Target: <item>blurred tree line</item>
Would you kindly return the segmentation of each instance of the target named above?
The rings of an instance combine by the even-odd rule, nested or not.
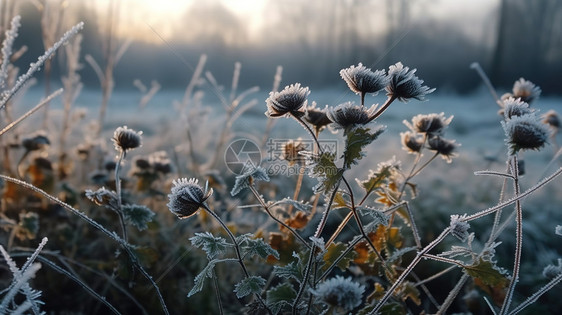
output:
[[[487,38],[475,38],[461,28],[451,24],[420,17],[428,6],[439,5],[439,1],[419,0],[267,0],[263,14],[264,22],[258,37],[250,38],[248,23],[231,11],[220,0],[194,1],[184,14],[185,25],[176,27],[175,38],[188,38],[188,40],[158,44],[134,41],[115,71],[116,88],[133,88],[132,81],[137,78],[145,81],[158,80],[164,88],[180,88],[186,85],[200,54],[204,53],[209,56],[207,68],[227,84],[236,61],[243,62],[241,85],[258,85],[268,90],[277,65],[284,66],[283,83],[299,82],[319,88],[341,84],[338,74],[340,69],[359,62],[376,69],[385,68],[400,60],[407,66],[420,69],[428,85],[458,92],[471,92],[482,83],[469,66],[474,61],[479,62],[490,75],[494,84],[507,89],[521,76],[540,85],[545,93],[561,94],[562,86],[557,79],[562,71],[562,0],[498,0],[488,13],[489,21],[484,27]],[[99,59],[104,54],[101,50],[103,38],[100,34],[106,20],[103,10],[97,12],[82,1],[72,1],[70,5],[77,6],[75,20],[85,20],[83,52]],[[27,44],[29,49],[21,63],[33,62],[44,48],[40,40],[40,14],[32,4],[22,3],[21,8],[23,19],[21,33],[16,45]],[[97,88],[99,84],[89,66],[85,65],[82,71],[82,78],[87,87]],[[61,62],[54,61],[53,77],[60,72]],[[144,25],[148,36],[159,36],[148,25]],[[127,14],[128,8],[121,8],[121,14]]]

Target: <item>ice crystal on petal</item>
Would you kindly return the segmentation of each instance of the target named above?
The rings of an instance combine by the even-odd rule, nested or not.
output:
[[[364,286],[352,281],[352,278],[344,278],[341,276],[337,276],[325,281],[318,285],[315,290],[311,290],[311,293],[325,302],[330,305],[344,310],[347,312],[351,311],[362,303],[362,296],[365,290]]]
[[[357,94],[366,93],[376,93],[385,88],[389,80],[386,74],[385,70],[381,70],[373,71],[359,63],[358,66],[351,66],[348,68],[340,70],[340,76],[344,79],[350,89]]]
[[[269,117],[279,117],[290,113],[301,116],[304,114],[300,109],[307,104],[307,96],[310,94],[309,87],[301,87],[300,82],[286,87],[281,92],[270,92],[270,96],[266,99],[267,111],[264,113]]]
[[[410,71],[408,67],[404,67],[402,63],[400,62],[390,66],[388,74],[389,78],[389,83],[386,88],[387,95],[392,96],[403,102],[407,102],[409,99],[414,98],[420,100],[424,100],[425,95],[433,92],[436,88],[431,88],[422,85],[424,81],[415,76],[416,68]]]

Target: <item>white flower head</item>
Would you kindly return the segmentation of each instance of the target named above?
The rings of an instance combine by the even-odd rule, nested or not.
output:
[[[531,114],[533,111],[529,106],[529,104],[523,101],[519,98],[508,97],[508,98],[503,99],[502,103],[503,107],[500,111],[500,115],[503,115],[506,120],[511,118],[514,116],[522,116],[527,114]]]
[[[142,144],[142,131],[137,132],[133,129],[129,129],[126,125],[122,127],[118,127],[114,132],[113,138],[111,139],[113,142],[116,150],[121,151],[126,153],[128,151],[140,147]]]
[[[360,62],[357,67],[353,65],[340,71],[340,75],[347,84],[350,89],[357,94],[376,93],[385,88],[388,83],[389,79],[386,74],[385,70],[377,70],[373,72],[370,68],[367,68]]]
[[[320,283],[315,290],[311,290],[311,293],[325,302],[330,305],[344,310],[347,312],[351,311],[362,303],[362,296],[365,290],[364,286],[352,281],[352,278],[344,278],[340,275]]]
[[[439,114],[434,113],[428,114],[419,114],[413,117],[411,125],[407,120],[402,122],[411,130],[416,133],[419,133],[431,135],[438,135],[442,134],[444,130],[449,125],[453,118],[453,116],[446,118],[443,112]]]
[[[205,189],[198,185],[198,180],[193,178],[192,179],[182,178],[173,181],[173,186],[169,195],[168,193],[169,202],[167,205],[170,211],[181,219],[188,218],[197,212],[197,211],[210,196],[214,190],[208,188],[208,182],[206,185]]]
[[[281,92],[270,92],[269,96],[266,100],[267,110],[264,114],[269,117],[280,117],[291,113],[302,117],[303,113],[300,109],[306,105],[308,96],[310,92],[308,87],[301,87],[300,82],[286,87]]]
[[[456,150],[460,145],[455,142],[455,140],[450,140],[443,138],[440,136],[431,136],[428,140],[429,149],[437,152],[442,158],[446,160],[447,164],[452,162],[452,158],[457,156],[456,154]]]
[[[507,93],[502,96],[502,100],[509,97],[518,98],[522,101],[531,104],[534,100],[538,99],[541,93],[542,92],[540,88],[530,81],[523,79],[525,78],[521,78],[515,82],[511,93]]]
[[[506,135],[506,143],[509,148],[509,155],[515,155],[520,149],[531,150],[538,150],[544,146],[548,141],[550,133],[548,126],[539,121],[534,114],[526,114],[528,115],[514,116],[511,119],[501,122]]]
[[[464,215],[451,215],[450,228],[451,234],[456,237],[463,242],[467,240],[469,235],[468,231],[470,227],[469,223],[463,220],[466,218],[466,214]]]
[[[390,66],[388,74],[389,78],[389,83],[386,88],[387,95],[392,96],[403,102],[406,102],[410,99],[414,98],[420,100],[424,100],[425,95],[433,92],[436,88],[430,88],[422,85],[424,81],[415,76],[416,68],[410,71],[408,67],[404,67],[402,63],[400,62]]]
[[[375,105],[368,109],[362,106],[355,105],[351,102],[348,102],[329,108],[327,114],[328,118],[334,123],[334,128],[347,130],[348,128],[352,128],[358,125],[364,125],[370,122],[370,118],[374,113],[376,109]]]
[[[417,134],[411,131],[408,131],[400,133],[401,141],[404,150],[410,154],[416,154],[420,152],[424,145],[423,136],[419,134]]]
[[[543,122],[548,125],[556,131],[560,128],[560,118],[556,111],[552,110],[547,111],[542,117],[543,118]]]

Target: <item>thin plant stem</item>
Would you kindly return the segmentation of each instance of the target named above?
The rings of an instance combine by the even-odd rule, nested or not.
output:
[[[562,282],[562,273],[559,273],[557,276],[550,281],[543,287],[540,289],[535,293],[528,298],[522,303],[512,310],[510,314],[514,315],[518,313],[531,304],[537,301],[540,296],[548,291],[554,287],[561,282]]]
[[[468,274],[464,273],[459,280],[453,289],[452,289],[436,314],[438,315],[445,314],[460,291],[466,282],[469,278]]]
[[[261,197],[255,188],[254,185],[249,185],[249,187],[252,192],[266,212],[274,221],[281,225],[288,230],[300,241],[308,248],[310,248],[310,245],[293,229],[284,222],[275,217],[272,213],[268,206]]]
[[[246,266],[242,258],[239,245],[235,237],[227,226],[221,218],[205,204],[200,205],[213,217],[216,219],[228,235],[233,243],[238,262],[242,269],[246,279],[250,277],[250,276]],[[262,297],[258,294],[253,294],[256,298],[268,312],[270,314],[272,314],[271,310],[267,306],[265,302]]]
[[[115,168],[115,180],[117,200],[117,207],[116,212],[117,212],[122,230],[123,238],[128,243],[128,238],[125,221],[123,213],[122,205],[121,186],[121,181],[119,176],[120,166],[126,154],[125,150],[119,149],[120,153]]]
[[[299,166],[299,173],[296,184],[295,191],[293,195],[293,200],[297,201],[301,189],[305,171],[305,168],[298,164],[296,165]],[[292,213],[293,208],[294,208],[292,204],[290,204],[287,211],[287,212],[290,216]]]
[[[310,248],[310,253],[309,257],[305,271],[304,277],[302,281],[298,292],[292,307],[292,315],[297,315],[298,313],[298,304],[303,295],[306,288],[312,267],[315,255],[316,249],[315,243],[314,245],[313,243],[311,250]]]
[[[165,314],[169,314],[167,307],[159,288],[152,278],[141,265],[130,246],[131,245],[115,233],[108,230],[96,221],[90,218],[82,212],[35,186],[21,180],[0,174],[0,178],[4,180],[18,185],[33,191],[41,195],[47,199],[61,206],[85,221],[118,243],[126,251],[130,258],[132,263],[151,284],[154,288],[159,299],[162,308]]]
[[[492,243],[493,242],[495,238],[494,237],[498,229],[501,219],[502,209],[499,209],[495,214],[493,223],[489,238],[486,244],[488,245]],[[500,192],[499,202],[501,202],[504,200],[506,187],[507,187],[507,178],[504,178]],[[507,173],[509,172],[509,166],[507,166],[506,174]]]
[[[386,292],[384,296],[378,302],[375,307],[369,314],[376,314],[380,309],[386,302],[394,292],[399,285],[404,281],[409,274],[414,268],[420,262],[424,255],[440,243],[450,232],[450,228],[445,228],[438,237],[420,251],[408,266],[401,274],[398,278],[393,284]]]
[[[337,265],[348,253],[352,251],[357,244],[362,241],[362,237],[356,237],[353,241],[348,244],[348,246],[345,251],[340,254],[328,268],[317,280],[315,283],[316,284],[320,281],[327,277],[330,273]]]
[[[392,95],[393,96],[389,96],[386,101],[380,109],[375,112],[372,117],[369,118],[369,122],[374,120],[384,113],[383,112],[390,106],[390,105],[396,98],[396,96]]]
[[[221,299],[220,288],[216,274],[216,273],[213,269],[213,285],[214,287],[217,300],[217,302],[219,309],[219,314],[223,315],[224,313]]]
[[[365,98],[366,94],[365,92],[361,92],[360,95],[361,103],[361,107],[364,107],[365,102]]]
[[[457,266],[453,265],[433,275],[415,283],[414,286],[416,287],[422,285],[431,281],[442,276],[451,271],[457,268]]]
[[[411,176],[411,177],[415,177],[416,176],[428,165],[440,154],[437,151],[432,157],[415,171]]]
[[[506,314],[509,310],[512,301],[512,297],[519,277],[520,266],[522,250],[523,232],[523,222],[521,202],[520,200],[516,200],[515,204],[516,212],[516,243],[513,272],[506,296],[499,314],[502,315]],[[512,170],[514,178],[514,185],[515,197],[517,197],[520,193],[518,162],[517,155],[513,155],[511,162],[512,164]]]
[[[474,69],[479,75],[489,90],[494,99],[498,104],[499,106],[500,100],[495,89],[492,84],[490,80],[482,68],[479,63],[475,62],[471,64],[470,68]]]
[[[323,150],[320,144],[316,135],[308,125],[302,119],[302,118],[295,114],[291,112],[290,111],[290,115],[298,122],[304,127],[311,136],[317,145],[318,147],[319,153],[322,154],[323,152]]]

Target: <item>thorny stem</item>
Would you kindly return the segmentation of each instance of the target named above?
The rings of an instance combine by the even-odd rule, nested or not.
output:
[[[159,299],[162,308],[165,314],[169,314],[167,307],[159,288],[152,278],[141,265],[130,246],[130,244],[121,238],[115,233],[108,230],[96,221],[90,218],[82,212],[76,209],[64,202],[42,190],[26,182],[7,176],[0,174],[0,178],[6,181],[16,184],[33,191],[41,195],[47,199],[61,206],[79,217],[121,245],[122,247],[127,253],[133,264],[150,283],[154,288]]]
[[[249,187],[252,192],[261,205],[269,216],[276,222],[281,225],[288,230],[308,248],[310,248],[310,245],[293,229],[285,223],[274,216],[268,206],[263,199],[259,194],[254,185],[249,185]]]
[[[396,98],[396,96],[392,95],[393,96],[389,96],[386,101],[380,109],[375,112],[372,117],[369,118],[369,122],[374,120],[380,116],[390,105]]]
[[[235,237],[220,217],[205,204],[200,205],[212,216],[216,219],[228,235],[233,243],[238,261],[243,271],[246,278],[250,277],[246,266],[242,258],[238,242],[237,242]],[[262,298],[259,294],[254,294],[254,295],[266,310],[267,310],[269,314],[272,314],[271,310],[267,306]]]
[[[369,314],[376,314],[380,309],[386,302],[394,292],[399,285],[404,281],[409,274],[414,268],[421,260],[424,255],[440,243],[450,232],[450,227],[444,229],[439,236],[419,252],[413,260],[393,284],[386,292],[385,294],[379,301],[375,307]]]
[[[117,207],[116,211],[118,215],[120,222],[122,230],[123,238],[128,243],[128,238],[125,221],[123,213],[122,205],[121,188],[121,181],[119,177],[120,166],[126,154],[127,153],[123,150],[121,148],[118,160],[115,167],[115,180],[117,200]]]
[[[506,314],[509,310],[510,305],[514,290],[518,280],[520,268],[520,263],[522,250],[523,232],[523,227],[522,229],[523,221],[521,204],[521,200],[516,200],[515,204],[516,212],[516,243],[514,263],[512,278],[505,298],[501,309],[499,314],[502,315]],[[518,162],[517,155],[513,155],[511,168],[513,173],[514,179],[514,185],[515,197],[517,197],[520,193],[519,177]]]

